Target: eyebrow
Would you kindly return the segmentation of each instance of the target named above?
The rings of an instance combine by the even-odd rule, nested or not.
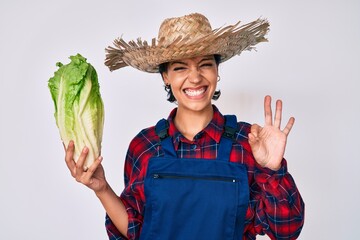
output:
[[[176,64],[180,64],[187,65],[185,62],[179,61],[172,61],[174,62],[170,62],[170,66]]]

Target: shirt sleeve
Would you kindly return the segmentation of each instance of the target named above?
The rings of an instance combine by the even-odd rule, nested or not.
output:
[[[252,125],[241,121],[239,124],[239,131],[237,140],[239,144],[236,148],[242,155],[243,162],[247,165],[248,173],[250,196],[249,207],[246,215],[245,230],[243,239],[254,239],[256,235],[267,235],[272,239],[297,239],[302,229],[304,222],[304,212],[305,206],[294,180],[288,171],[287,166],[287,161],[283,158],[280,169],[276,171],[266,168],[261,167],[255,160],[248,142],[248,134]],[[235,153],[233,158],[236,158]]]
[[[123,198],[121,196],[120,200],[121,199],[125,206],[127,210],[129,220],[127,236],[125,236],[120,233],[107,214],[106,215],[105,223],[106,229],[109,239],[110,240],[123,240],[127,239],[131,240],[135,239],[139,239],[140,235],[142,220],[141,222],[141,217],[136,217],[140,214],[137,214],[135,210],[130,207],[129,206]]]
[[[130,147],[129,149],[125,160],[124,171],[124,181],[125,187],[123,191],[119,197],[123,204],[124,204],[125,208],[127,211],[129,221],[128,226],[128,231],[127,236],[122,235],[118,229],[116,227],[109,216],[106,213],[105,224],[106,229],[109,239],[110,240],[134,239],[136,239],[136,237],[129,230],[130,226],[133,226],[135,221],[133,220],[137,214],[136,213],[131,206],[131,202],[136,201],[133,196],[131,196],[130,180],[131,178],[131,152]]]
[[[142,209],[139,208],[144,205],[141,200],[139,187],[140,187],[138,183],[142,181],[135,177],[136,174],[132,174],[133,168],[131,153],[131,149],[129,149],[125,162],[124,177],[125,187],[123,191],[120,196],[120,198],[124,205],[127,211],[128,217],[128,231],[126,237],[121,234],[111,220],[107,214],[105,224],[108,236],[110,240],[131,239],[139,239],[142,222],[143,218],[141,214]]]
[[[126,239],[118,230],[111,220],[107,214],[106,215],[105,220],[105,224],[107,235],[108,233],[109,240],[121,240]]]
[[[139,239],[143,221],[144,207],[145,203],[144,182],[148,160],[157,153],[158,149],[153,140],[155,133],[152,127],[151,129],[142,130],[131,142],[126,156],[124,168],[124,189],[120,196],[120,200],[123,202],[128,214],[128,230],[126,238],[119,232],[108,216],[106,216],[106,229],[110,240],[127,239],[133,240],[135,239]]]
[[[297,239],[300,233],[304,223],[304,203],[293,178],[287,170],[287,163],[284,158],[280,169],[276,171],[267,168],[263,168],[259,165],[255,165],[254,177],[254,181],[250,187],[251,197],[255,201],[251,201],[252,207],[255,210],[254,229],[256,233],[262,235],[267,234],[272,239]]]

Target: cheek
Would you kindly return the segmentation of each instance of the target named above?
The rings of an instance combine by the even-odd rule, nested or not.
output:
[[[183,76],[180,75],[182,74],[171,74],[169,75],[168,76],[167,81],[172,87],[173,88],[180,88],[184,82],[184,78],[185,79],[187,78]]]
[[[215,71],[213,72],[208,74],[207,77],[207,78],[210,83],[211,84],[216,86],[217,84],[218,76],[217,71]]]

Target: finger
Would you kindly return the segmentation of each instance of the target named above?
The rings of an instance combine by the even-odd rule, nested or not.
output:
[[[86,147],[84,147],[77,162],[76,163],[76,172],[75,177],[78,182],[80,180],[82,175],[85,171],[87,169],[84,169],[84,165],[87,155],[89,151],[90,150]]]
[[[250,133],[248,135],[248,140],[249,144],[250,144],[254,143],[256,138],[255,138],[254,134]]]
[[[265,121],[265,125],[270,125],[274,124],[272,122],[272,117],[271,100],[271,96],[267,95],[266,97],[265,95],[264,101],[264,105]]]
[[[258,136],[258,133],[262,130],[262,126],[261,128],[258,124],[253,124],[251,127],[250,131],[251,133],[254,137],[255,138],[259,137]]]
[[[283,131],[283,132],[287,137],[290,132],[295,122],[295,118],[293,117],[291,117],[288,122]]]
[[[75,177],[75,169],[76,165],[74,159],[73,160],[74,150],[74,142],[72,141],[70,141],[67,148],[66,149],[65,160],[66,164],[70,171],[72,176]]]
[[[92,179],[93,175],[101,163],[103,159],[102,155],[101,157],[100,155],[88,169],[86,172],[86,175],[84,179],[85,184],[90,184],[92,183]]]
[[[280,128],[282,116],[282,102],[281,100],[277,100],[276,103],[276,108],[274,120],[274,126],[278,128]]]

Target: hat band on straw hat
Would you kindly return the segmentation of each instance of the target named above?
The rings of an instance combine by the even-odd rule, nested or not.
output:
[[[151,44],[138,38],[137,41],[131,41],[127,43],[122,38],[114,39],[114,46],[109,46],[106,50],[106,55],[105,64],[112,71],[127,66],[131,66],[139,70],[152,73],[158,72],[158,66],[163,63],[186,58],[216,54],[221,55],[221,62],[225,61],[245,50],[252,50],[257,43],[267,41],[265,36],[269,30],[269,22],[265,19],[259,19],[239,27],[240,23],[212,30],[208,19],[199,13],[195,13],[181,17],[165,19],[160,27],[157,40],[153,38]]]

